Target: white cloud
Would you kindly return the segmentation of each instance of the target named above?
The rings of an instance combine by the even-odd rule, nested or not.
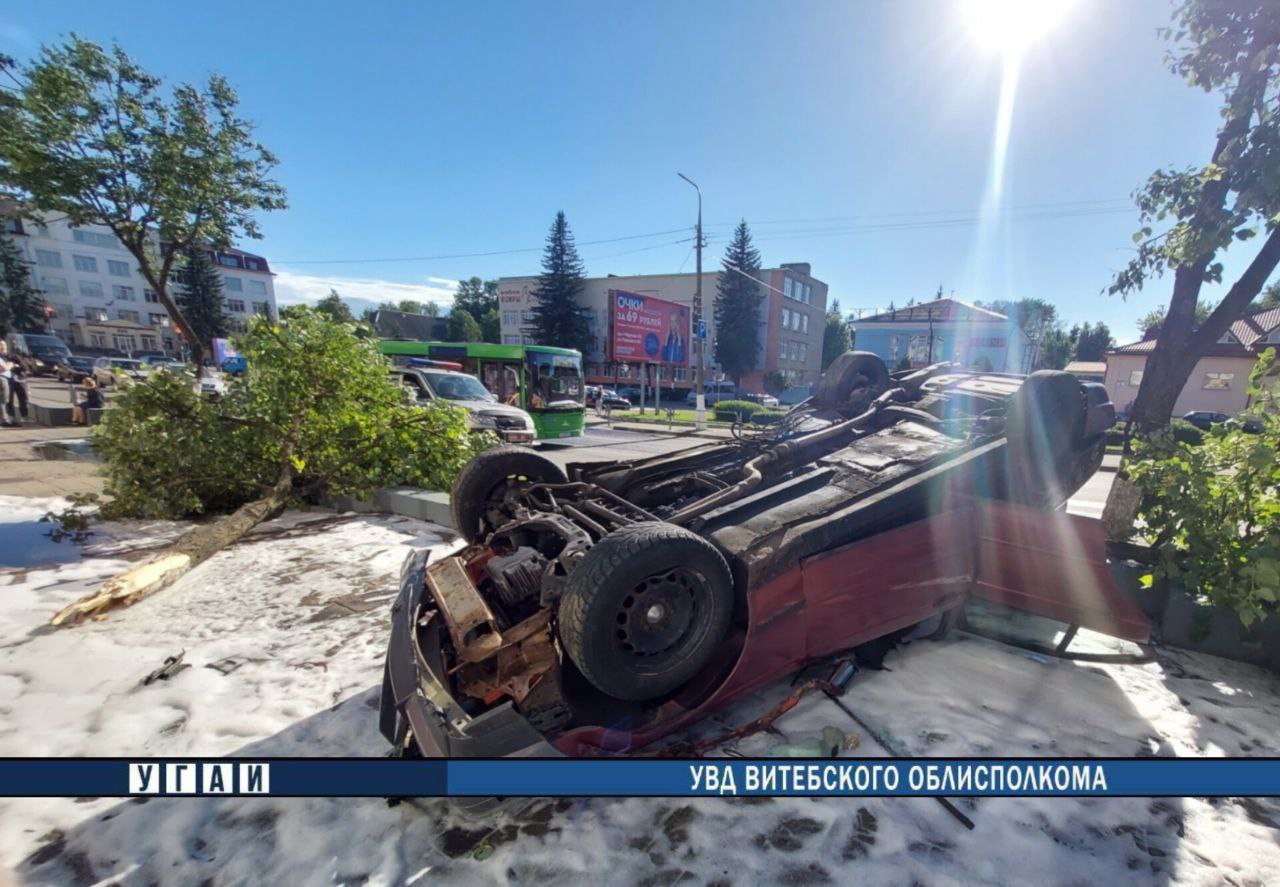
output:
[[[274,282],[277,303],[282,306],[298,304],[313,304],[328,295],[331,289],[336,290],[357,313],[365,308],[389,301],[396,302],[407,299],[423,302],[433,302],[440,306],[442,315],[451,307],[457,282],[445,278],[427,277],[425,283],[404,283],[376,279],[302,274],[277,267]]]

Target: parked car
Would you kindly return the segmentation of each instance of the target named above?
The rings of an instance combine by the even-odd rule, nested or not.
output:
[[[163,367],[181,366],[184,362],[173,356],[161,354],[143,354],[134,356],[145,367],[153,369]]]
[[[99,357],[93,361],[93,375],[96,383],[100,386],[118,385],[121,376],[133,381],[140,381],[146,378],[147,368],[139,361],[134,359],[110,357]]]
[[[594,405],[597,411],[603,413],[606,408],[611,411],[628,410],[632,407],[631,402],[616,391],[608,388],[602,388],[596,397]]]
[[[34,333],[11,333],[7,338],[9,356],[20,364],[28,376],[55,375],[57,365],[71,355],[70,350],[63,340],[54,335]]]
[[[451,495],[454,523],[470,546],[428,566],[420,553],[408,561],[392,616],[379,727],[398,755],[435,757],[617,753],[647,746],[807,664],[938,620],[974,596],[1136,641],[1147,639],[1146,617],[1112,584],[1099,525],[1056,509],[1099,468],[1115,413],[1104,388],[1059,371],[983,378],[942,363],[892,380],[880,357],[855,351],[838,358],[815,388],[813,401],[758,434],[637,461],[557,464],[529,449],[502,447],[478,455],[460,472]]]
[[[1191,411],[1180,417],[1201,430],[1209,430],[1213,425],[1228,421],[1231,417],[1225,413],[1213,411]]]
[[[207,368],[200,378],[200,393],[204,396],[212,398],[218,398],[227,393],[227,383],[223,373]]]
[[[764,407],[769,408],[777,408],[780,403],[777,397],[768,394],[764,394],[747,392],[739,392],[736,399],[759,404]]]
[[[737,388],[732,381],[724,381],[704,383],[704,402],[706,406],[710,407],[720,400],[729,400],[736,399]],[[690,407],[696,407],[696,390],[690,390],[686,397],[686,405]]]
[[[639,403],[641,393],[641,389],[637,386],[625,386],[617,389],[617,392],[620,397],[627,400],[631,405],[635,405]],[[651,399],[652,395],[651,391],[646,390],[646,398]]]
[[[461,372],[439,368],[402,366],[391,371],[392,377],[408,390],[415,401],[423,404],[440,399],[467,410],[470,428],[474,431],[490,430],[507,443],[532,443],[537,431],[529,414],[518,407],[499,403],[496,397],[475,377]]]
[[[94,376],[94,358],[87,355],[81,355],[69,354],[60,361],[55,368],[55,375],[59,381],[79,384],[85,377]]]

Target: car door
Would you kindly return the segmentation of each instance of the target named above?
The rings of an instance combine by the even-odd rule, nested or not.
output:
[[[1100,520],[998,500],[982,500],[975,503],[973,524],[976,535],[973,594],[993,602],[1137,642],[1148,640],[1149,624],[1144,612],[1117,587],[1107,562],[1106,540]]]

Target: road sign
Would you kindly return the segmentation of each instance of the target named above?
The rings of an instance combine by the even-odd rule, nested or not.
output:
[[[707,337],[707,325],[705,319],[699,319],[697,331],[698,338],[705,340]]]

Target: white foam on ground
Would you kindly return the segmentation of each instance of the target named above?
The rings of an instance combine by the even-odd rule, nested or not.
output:
[[[377,799],[255,799],[38,799],[0,800],[0,862],[27,884],[88,884],[117,878],[124,884],[358,883],[565,884],[607,879],[614,884],[727,883],[1009,884],[1033,880],[1057,884],[1260,884],[1280,882],[1280,806],[1274,800],[1126,799],[957,799],[978,828],[968,832],[931,799],[656,799],[537,802],[520,816],[467,824],[437,801],[391,806]],[[383,755],[375,710],[387,632],[387,610],[403,559],[417,546],[441,556],[458,544],[437,526],[393,517],[290,514],[202,565],[166,591],[98,622],[59,631],[46,626],[51,613],[184,529],[167,523],[98,525],[85,560],[50,568],[0,571],[0,755]],[[1171,653],[1159,662],[1140,666],[1097,666],[1050,660],[960,634],[942,642],[916,642],[887,657],[888,671],[859,673],[843,701],[912,755],[1271,755],[1280,735],[1279,682],[1258,669],[1204,656]],[[828,699],[813,694],[777,724],[793,739],[807,738],[829,724],[861,734],[860,756],[889,753]],[[704,737],[761,715],[791,690],[785,681],[691,731]],[[0,497],[5,520],[30,520],[62,504]],[[189,667],[166,680],[141,687],[142,677],[181,650]],[[760,734],[725,752],[761,755],[781,738]],[[493,854],[477,861],[473,847]]]

